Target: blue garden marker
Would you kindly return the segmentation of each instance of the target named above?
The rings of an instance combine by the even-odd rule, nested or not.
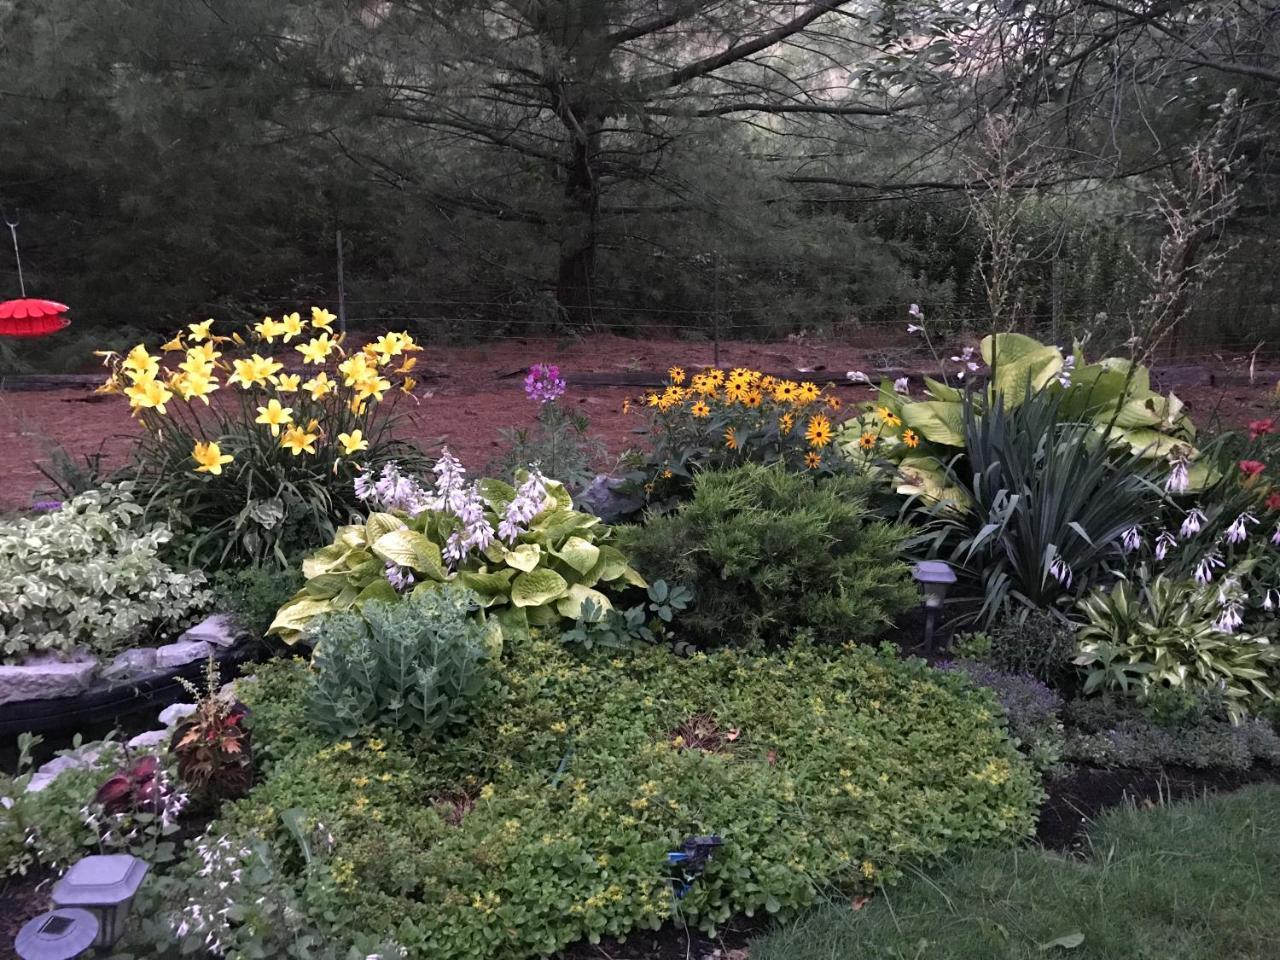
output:
[[[677,899],[683,898],[690,890],[693,882],[701,875],[714,851],[724,843],[723,839],[716,835],[706,835],[685,838],[679,850],[667,852],[666,858],[669,866],[681,866],[682,880],[676,882],[674,893]]]

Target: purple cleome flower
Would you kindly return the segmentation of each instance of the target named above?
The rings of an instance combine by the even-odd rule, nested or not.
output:
[[[565,393],[566,385],[557,365],[537,363],[531,366],[524,382],[526,395],[531,400],[545,404],[559,399]]]

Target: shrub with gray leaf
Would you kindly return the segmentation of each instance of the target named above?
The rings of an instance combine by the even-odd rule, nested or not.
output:
[[[449,586],[417,590],[404,601],[365,603],[359,613],[330,613],[321,619],[308,637],[315,647],[313,679],[308,705],[309,717],[316,728],[336,738],[353,736],[365,730],[388,729],[436,734],[465,718],[467,707],[483,686],[493,630],[481,619],[477,598],[469,591]]]

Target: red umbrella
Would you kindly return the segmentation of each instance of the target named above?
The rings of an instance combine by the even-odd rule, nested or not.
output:
[[[70,319],[63,315],[70,309],[66,305],[49,300],[25,298],[0,302],[0,336],[23,337],[33,337],[45,335],[62,329],[69,325]]]
[[[54,333],[71,323],[71,318],[62,316],[71,308],[54,300],[32,300],[27,298],[27,286],[22,280],[22,255],[18,253],[18,220],[9,220],[9,214],[0,211],[4,218],[4,223],[13,239],[13,259],[18,265],[18,289],[22,291],[22,300],[7,300],[0,304],[0,337],[42,337],[47,333]]]

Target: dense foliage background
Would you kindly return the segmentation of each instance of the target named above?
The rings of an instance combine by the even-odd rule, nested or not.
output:
[[[343,233],[352,317],[468,320],[470,334],[572,327],[711,329],[746,337],[900,317],[906,302],[921,301],[933,314],[1048,327],[1060,337],[1097,327],[1118,343],[1131,335],[1131,323],[1171,306],[1191,316],[1172,345],[1184,353],[1219,344],[1250,348],[1277,326],[1280,292],[1264,258],[1278,230],[1274,204],[1280,37],[1275,3],[1246,0],[1149,5],[1052,0],[1021,5],[751,0],[311,0],[307,2],[0,0],[0,203],[19,216],[28,290],[74,304],[78,327],[151,326],[203,314],[271,313],[274,297],[335,295],[335,230]],[[12,258],[0,258],[0,291],[17,295]]]

